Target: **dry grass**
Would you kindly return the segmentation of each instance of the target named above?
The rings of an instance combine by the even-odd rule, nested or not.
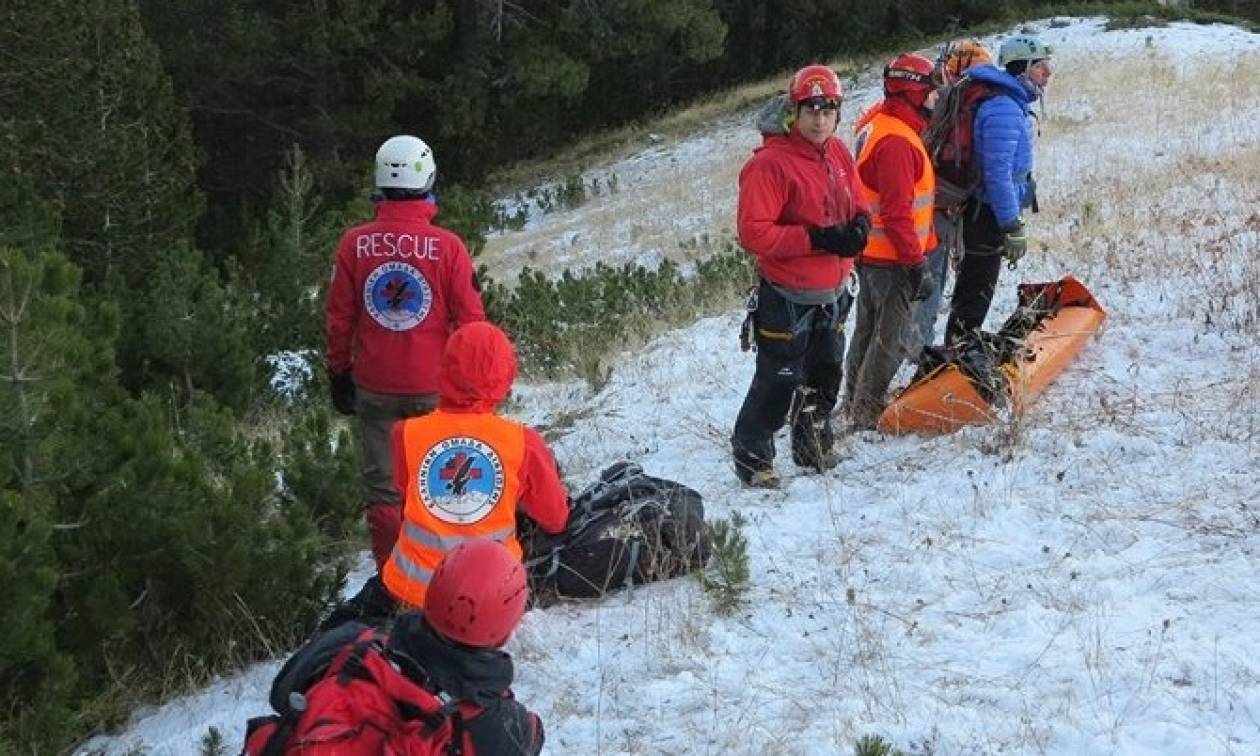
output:
[[[1222,223],[1222,215],[1255,206],[1260,179],[1260,126],[1253,105],[1260,99],[1260,53],[1227,60],[1170,60],[1155,47],[1134,58],[1075,60],[1057,75],[1046,105],[1042,139],[1038,147],[1038,177],[1045,211],[1030,224],[1037,240],[1050,250],[1061,250],[1083,265],[1097,264],[1136,278],[1149,262],[1147,254],[1134,254],[1132,243],[1160,244],[1169,264],[1179,267],[1193,259],[1195,250],[1174,247],[1188,236],[1212,236],[1214,226],[1233,234],[1233,223]]]
[[[1185,630],[1157,613],[1136,622],[1115,613],[1133,605],[1107,593],[1139,575],[1193,573],[1218,545],[1246,544],[1260,524],[1247,502],[1249,477],[1176,486],[1140,464],[1163,457],[1164,448],[1216,443],[1254,444],[1259,424],[1255,338],[1260,329],[1260,212],[1260,77],[1257,53],[1220,60],[1172,60],[1161,54],[1155,48],[1121,60],[1087,54],[1060,62],[1037,149],[1043,212],[1029,221],[1036,252],[1018,273],[1025,281],[1077,272],[1110,309],[1109,334],[1075,366],[1074,386],[988,428],[971,429],[953,438],[910,443],[861,435],[844,440],[861,464],[847,464],[843,479],[821,490],[817,532],[779,533],[782,509],[806,505],[777,492],[747,498],[755,616],[707,625],[689,599],[652,592],[639,630],[652,662],[603,660],[605,675],[675,672],[735,631],[749,636],[735,650],[762,674],[739,684],[713,676],[713,715],[686,717],[699,728],[691,752],[794,752],[827,747],[782,735],[833,721],[831,751],[841,751],[870,721],[919,727],[913,752],[1022,753],[1063,752],[1065,735],[1099,735],[1095,747],[1132,729],[1153,703],[1165,704],[1186,688],[1253,687],[1246,664],[1228,662],[1219,673],[1183,659]],[[564,440],[584,466],[598,464],[590,449],[627,448],[644,455],[679,448],[702,469],[725,456],[730,423],[708,394],[687,405],[690,415],[639,418],[662,429],[644,434],[592,417],[600,431]],[[732,148],[684,182],[680,173],[639,197],[615,199],[640,224],[657,222],[658,206],[691,208],[697,185],[726,183],[731,202],[702,231],[717,235],[733,213],[734,173],[744,154]],[[790,684],[766,670],[777,662],[775,640],[758,635],[781,613],[811,632],[805,646],[819,674]],[[747,378],[644,371],[632,359],[619,366],[612,387],[624,392],[651,378],[663,394],[713,379],[711,390],[737,402]],[[1180,347],[1194,323],[1223,346],[1228,375],[1204,375],[1202,365],[1222,366],[1215,342],[1201,364],[1180,353],[1165,356],[1186,363],[1150,377],[1151,361],[1164,357],[1147,340],[1164,332]],[[941,500],[900,493],[889,470],[903,471],[912,485],[954,447],[968,475],[940,474]],[[963,634],[990,634],[1014,663],[956,659],[947,646]],[[948,722],[945,736],[914,718],[926,712],[972,711],[980,727]],[[626,728],[625,749],[677,752],[677,741],[660,748],[649,729]],[[1015,554],[1028,534],[1009,535],[992,522],[1044,529],[1044,546]],[[1166,601],[1193,625],[1195,605],[1173,586]],[[1015,276],[1005,272],[995,314],[1010,312]],[[613,230],[620,219],[611,206],[589,209]],[[1009,653],[1024,632],[1038,634],[1037,644]],[[1167,549],[1129,548],[1167,535]],[[1033,490],[1020,466],[1030,468],[1046,490]],[[1203,714],[1209,707],[1186,702],[1177,711]],[[661,218],[659,245],[669,245],[667,221]],[[798,621],[804,612],[819,628]]]
[[[514,167],[493,182],[505,194],[581,172],[605,188],[614,175],[616,191],[602,191],[574,210],[552,212],[522,229],[491,236],[480,257],[497,281],[513,281],[525,266],[557,275],[566,268],[590,267],[597,259],[617,264],[634,259],[651,265],[666,259],[685,264],[703,258],[733,241],[738,171],[761,139],[752,122],[755,111],[782,87],[791,73],[786,71],[768,79],[732,89],[648,124],[591,137],[548,161]],[[848,99],[839,133],[849,135],[853,121],[875,95],[869,68],[879,56],[833,62],[833,66],[845,76]]]
[[[648,121],[632,123],[622,127],[584,136],[568,147],[544,159],[519,163],[500,170],[489,178],[486,186],[493,192],[508,194],[536,185],[540,178],[566,176],[620,160],[652,144],[689,138],[712,127],[714,122],[745,116],[782,88],[794,71],[785,70],[761,80],[735,86],[706,96],[689,105]],[[883,58],[882,54],[848,58],[832,61],[832,66],[844,77],[864,70]]]

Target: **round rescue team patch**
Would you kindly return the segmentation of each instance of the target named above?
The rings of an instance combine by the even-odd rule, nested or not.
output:
[[[413,328],[424,321],[432,305],[432,290],[428,281],[417,268],[405,262],[388,262],[377,267],[369,274],[364,287],[364,306],[369,315],[381,326],[392,331],[404,331]]]
[[[501,498],[505,483],[504,467],[498,455],[492,447],[472,437],[454,437],[439,442],[426,453],[419,466],[418,487],[423,503],[432,515],[445,522],[456,524],[468,524],[477,522],[487,516]]]

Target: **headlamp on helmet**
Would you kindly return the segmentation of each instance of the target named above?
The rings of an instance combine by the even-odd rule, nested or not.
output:
[[[829,67],[822,65],[811,65],[798,70],[791,79],[788,90],[789,100],[794,107],[804,105],[808,101],[816,99],[833,102],[837,108],[842,99],[842,88],[837,74]]]

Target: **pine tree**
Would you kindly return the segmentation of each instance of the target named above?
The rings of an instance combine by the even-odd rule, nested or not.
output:
[[[29,250],[0,246],[0,455],[8,462],[2,478],[13,491],[31,491],[71,481],[79,468],[75,461],[88,443],[66,429],[81,414],[91,410],[94,402],[108,400],[113,374],[112,353],[108,346],[117,323],[110,305],[99,306],[91,312],[79,301],[79,271],[55,250],[45,247]]]
[[[745,603],[749,580],[749,561],[746,538],[742,531],[745,520],[736,510],[729,519],[717,519],[707,525],[713,555],[712,564],[706,572],[700,574],[701,583],[712,599],[715,610],[720,614],[730,614]]]
[[[135,393],[173,381],[186,395],[193,388],[211,391],[239,408],[253,387],[252,358],[226,342],[248,328],[227,305],[217,272],[206,268],[188,243],[201,202],[193,182],[197,159],[186,117],[177,106],[157,49],[144,33],[135,0],[17,0],[8,25],[0,27],[0,45],[12,67],[0,90],[0,109],[11,115],[5,129],[10,138],[0,142],[0,158],[32,183],[36,195],[60,207],[62,248],[84,272],[85,283],[93,298],[112,299],[121,305],[118,352],[123,383]]]
[[[160,396],[150,395],[112,407],[92,430],[109,453],[110,473],[78,498],[79,516],[94,526],[67,533],[61,549],[66,566],[80,568],[61,586],[65,601],[72,608],[61,634],[71,648],[99,648],[100,663],[92,667],[96,687],[109,684],[108,668],[137,665],[151,677],[172,666],[187,670],[195,680],[228,666],[274,654],[309,631],[334,587],[336,564],[303,503],[285,504],[276,498],[273,446],[245,439],[231,414],[201,394],[179,412]]]
[[[0,29],[0,49],[5,50],[5,72],[0,92],[0,109],[10,121],[13,139],[0,145],[0,157],[34,179],[36,190],[43,198],[55,198],[62,208],[63,236],[70,258],[85,271],[87,283],[95,286],[109,281],[122,292],[141,283],[154,257],[167,251],[190,232],[199,209],[199,199],[193,185],[196,155],[184,114],[177,108],[155,47],[144,34],[135,0],[13,0]]]
[[[190,401],[195,391],[205,391],[234,409],[244,410],[260,386],[257,361],[250,349],[258,317],[247,294],[236,286],[223,284],[197,251],[182,243],[153,262],[144,285],[123,303],[124,321],[129,329],[119,345],[119,358],[130,387],[172,391],[178,404]]]
[[[263,224],[253,232],[244,274],[251,282],[258,298],[253,305],[258,328],[254,330],[253,340],[257,352],[265,354],[280,350],[323,350],[324,294],[343,219],[340,214],[320,212],[322,202],[315,185],[315,176],[304,151],[294,144],[286,154],[286,162],[276,181],[277,191]],[[362,217],[368,217],[368,208],[362,207]]]
[[[0,607],[0,689],[6,701],[21,702],[14,710],[0,714],[0,752],[19,752],[19,746],[67,721],[74,695],[75,665],[56,640],[59,613],[55,598],[62,570],[53,536],[84,527],[87,522],[61,518],[57,492],[79,481],[87,443],[73,431],[74,421],[90,408],[78,392],[107,381],[113,372],[107,345],[110,336],[107,313],[92,327],[87,312],[78,300],[78,271],[62,256],[45,245],[51,242],[31,227],[20,235],[38,248],[29,250],[0,245]],[[25,194],[17,194],[28,217],[53,217]],[[12,182],[0,178],[0,193],[13,190]]]
[[[357,534],[362,501],[359,467],[358,448],[347,429],[335,430],[332,417],[322,401],[305,409],[291,425],[285,441],[281,473],[283,485],[280,494],[281,500],[288,508],[303,507],[324,534],[335,541],[345,542]]]
[[[0,257],[0,599],[15,611],[0,612],[0,691],[15,705],[0,711],[0,752],[61,751],[86,727],[97,726],[96,704],[190,682],[243,661],[276,654],[308,632],[342,576],[334,551],[315,523],[318,511],[329,532],[343,532],[339,517],[353,517],[334,484],[320,489],[316,466],[352,481],[353,445],[329,448],[328,424],[318,427],[325,448],[306,437],[292,454],[249,436],[235,415],[198,388],[146,392],[135,400],[120,389],[112,348],[119,323],[112,306],[85,296],[78,271],[57,249],[55,211],[32,196],[30,180],[0,173],[0,196],[13,201],[0,208],[0,228],[6,229]],[[197,329],[220,322],[200,311],[226,312],[221,296],[178,285],[179,274],[196,284],[201,270],[191,265],[155,282],[183,294],[172,307],[189,307],[162,320],[187,322],[190,330],[165,334],[152,353],[180,362],[183,370],[208,374],[204,361],[230,362],[216,343],[246,340],[224,327],[219,334]],[[284,498],[277,489],[278,457],[304,461],[306,485]],[[180,680],[163,680],[173,668],[184,671]],[[163,302],[140,299],[158,311]]]
[[[18,492],[0,489],[0,603],[5,609],[0,615],[0,697],[11,703],[9,711],[0,714],[0,753],[18,753],[27,751],[23,744],[30,742],[36,734],[54,729],[72,717],[71,695],[76,679],[73,661],[57,647],[53,598],[59,573],[52,545],[53,525],[46,498],[35,492]]]
[[[222,732],[216,727],[210,727],[202,738],[200,745],[200,756],[228,756],[229,752],[226,745]]]
[[[905,756],[905,753],[878,735],[865,735],[855,743],[854,756]]]

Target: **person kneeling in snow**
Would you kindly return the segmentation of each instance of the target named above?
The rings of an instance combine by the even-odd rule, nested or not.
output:
[[[479,321],[459,327],[447,341],[439,378],[439,402],[435,412],[395,422],[392,431],[393,478],[404,504],[402,528],[379,576],[371,577],[357,595],[335,609],[319,628],[325,631],[351,620],[382,624],[401,610],[422,606],[432,573],[447,551],[471,539],[484,538],[501,542],[519,560],[524,556],[517,530],[518,508],[540,530],[549,535],[563,534],[569,518],[569,499],[551,452],[537,431],[495,414],[495,408],[506,398],[517,372],[514,348],[505,333],[489,322]]]
[[[534,756],[541,751],[545,737],[541,719],[515,700],[510,689],[513,678],[512,658],[501,649],[521,620],[528,598],[525,571],[518,557],[501,544],[481,539],[461,543],[445,556],[428,585],[424,611],[401,615],[389,635],[358,623],[345,624],[315,639],[285,663],[271,686],[270,701],[277,715],[252,719],[247,726],[245,755],[302,753],[308,756],[370,754],[508,754]]]
[[[392,430],[395,483],[404,500],[404,522],[397,541],[382,571],[383,584],[392,598],[406,607],[421,607],[435,568],[447,551],[468,540],[482,538],[499,541],[519,560],[524,556],[517,532],[517,506],[547,534],[563,533],[569,516],[568,496],[552,455],[541,436],[535,430],[495,414],[494,409],[506,398],[516,374],[517,364],[512,344],[502,330],[487,322],[474,322],[457,329],[447,341],[440,378],[438,410],[425,416],[399,421]]]

